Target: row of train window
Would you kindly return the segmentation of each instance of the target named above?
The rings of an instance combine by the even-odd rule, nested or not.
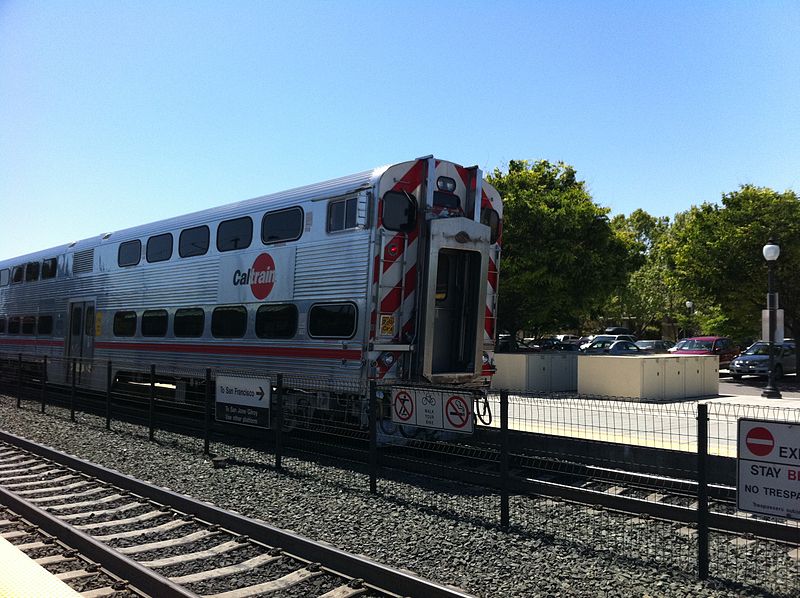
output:
[[[320,338],[350,339],[355,334],[357,323],[357,309],[353,303],[313,304],[308,315],[308,331],[310,336]],[[298,328],[298,308],[292,304],[268,304],[259,307],[255,315],[255,336],[265,339],[287,339],[296,336]],[[113,322],[113,334],[117,337],[135,337],[138,326],[141,337],[166,337],[169,326],[169,313],[164,309],[144,310],[140,318],[135,310],[115,311]],[[211,335],[216,338],[241,338],[245,336],[248,326],[248,311],[243,305],[219,306],[211,312]],[[53,316],[49,315],[0,317],[0,334],[15,334],[49,336],[53,331]],[[178,308],[172,319],[174,337],[199,338],[204,334],[206,314],[204,308]],[[92,335],[93,330],[87,319],[87,334]],[[75,323],[80,327],[80,320],[75,318]],[[79,329],[72,334],[81,334]]]
[[[308,332],[311,337],[322,338],[349,339],[355,335],[357,323],[357,309],[353,303],[325,304],[312,305],[308,314]],[[299,315],[297,307],[292,304],[267,304],[259,307],[255,315],[255,336],[264,339],[289,339],[297,335]],[[166,337],[169,326],[169,313],[165,309],[144,310],[140,318],[135,310],[115,311],[113,323],[113,334],[117,337],[134,337],[137,331],[137,321],[141,337]],[[243,305],[218,306],[211,313],[211,335],[216,338],[229,339],[245,337],[248,329],[248,309]],[[177,308],[172,319],[172,330],[175,337],[200,337],[204,334],[206,314],[204,308]]]
[[[46,279],[55,278],[57,271],[57,257],[44,259],[42,262],[36,261],[14,267],[10,270],[7,268],[0,270],[0,286],[5,286],[11,283],[32,282],[40,279],[44,280]]]
[[[53,331],[53,315],[41,315],[39,316],[18,316],[6,318],[0,316],[0,333],[47,336],[51,335]]]
[[[261,242],[266,245],[297,240],[302,236],[304,224],[304,210],[298,206],[265,213],[261,222]],[[223,252],[246,249],[251,246],[253,234],[253,222],[251,217],[246,216],[219,222],[216,233],[216,247],[218,252]],[[334,232],[355,228],[357,224],[357,197],[329,201],[326,232]],[[205,255],[209,251],[211,230],[207,224],[182,230],[178,242],[178,253],[181,258]],[[173,254],[173,233],[164,233],[148,237],[144,254],[147,262],[152,263],[170,260]],[[138,238],[120,244],[118,252],[118,265],[123,268],[140,264],[142,256],[142,242]]]

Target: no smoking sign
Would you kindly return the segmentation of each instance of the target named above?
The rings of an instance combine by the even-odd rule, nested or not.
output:
[[[470,433],[474,430],[473,403],[472,396],[468,394],[464,396],[428,389],[392,389],[392,421],[399,424],[466,433]]]

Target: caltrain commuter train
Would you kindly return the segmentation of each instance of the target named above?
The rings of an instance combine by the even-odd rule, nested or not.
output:
[[[92,363],[111,361],[116,381],[135,376],[155,363],[159,375],[179,385],[196,383],[181,372],[209,367],[247,369],[361,383],[371,380],[465,386],[486,385],[492,373],[502,219],[502,199],[476,166],[468,168],[429,156],[319,183],[102,235],[0,262],[0,352],[33,359],[45,356],[80,360],[82,375],[92,381]],[[50,371],[50,378],[58,381],[59,371]],[[106,376],[98,370],[95,382]]]

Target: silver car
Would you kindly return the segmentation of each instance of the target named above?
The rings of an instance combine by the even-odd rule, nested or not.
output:
[[[728,369],[734,379],[740,379],[744,375],[767,376],[769,372],[769,343],[764,341],[758,341],[732,360]],[[774,354],[774,371],[776,378],[780,378],[785,373],[796,373],[796,346],[794,342],[785,341],[781,344],[776,344],[773,350]]]

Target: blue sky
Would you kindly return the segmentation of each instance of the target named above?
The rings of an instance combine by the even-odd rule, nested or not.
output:
[[[490,170],[521,158],[562,160],[575,166],[597,203],[622,214],[641,207],[652,214],[670,216],[749,183],[800,192],[800,2],[656,2],[352,1],[310,2],[147,0],[0,0],[0,204],[5,221],[0,240],[0,259],[139,224],[430,154]]]

